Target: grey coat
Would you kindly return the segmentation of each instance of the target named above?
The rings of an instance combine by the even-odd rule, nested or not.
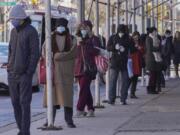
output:
[[[154,47],[153,44],[153,39],[152,38],[148,36],[146,39],[146,46],[145,51],[146,51],[145,55],[146,69],[150,71],[155,71],[159,70],[158,65],[159,65],[155,60],[153,53],[154,52],[160,52],[160,47]]]
[[[39,43],[38,34],[36,30],[33,26],[30,25],[30,20],[26,20],[24,24],[21,26],[17,28],[12,29],[11,34],[9,46],[8,66],[8,72],[11,73],[19,75],[28,74],[26,75],[32,76],[34,73],[36,69],[39,58]]]

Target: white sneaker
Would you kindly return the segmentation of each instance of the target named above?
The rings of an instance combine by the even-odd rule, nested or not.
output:
[[[93,110],[89,110],[87,114],[87,117],[95,117],[95,114]]]
[[[83,111],[78,111],[77,109],[76,117],[84,117],[88,114],[87,113]]]

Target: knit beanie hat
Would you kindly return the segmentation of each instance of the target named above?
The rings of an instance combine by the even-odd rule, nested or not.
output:
[[[26,13],[25,12],[25,11],[21,5],[17,5],[13,7],[10,12],[9,16],[9,20],[12,19],[26,19],[27,17]]]
[[[56,23],[56,27],[61,26],[63,26],[67,28],[68,22],[68,20],[64,18],[59,18]]]
[[[86,20],[81,23],[89,27],[90,27],[91,31],[93,27],[93,26],[92,22],[90,20]]]
[[[117,31],[119,34],[119,32],[126,33],[126,26],[123,24],[119,24]]]

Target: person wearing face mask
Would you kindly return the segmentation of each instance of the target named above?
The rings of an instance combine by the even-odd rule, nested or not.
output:
[[[38,33],[35,28],[31,25],[31,20],[26,14],[22,6],[20,5],[15,5],[11,10],[9,15],[9,19],[14,27],[11,32],[11,33],[9,45],[8,66],[7,64],[8,78],[9,90],[14,111],[15,118],[19,131],[18,135],[30,135],[31,111],[31,107],[32,93],[32,82],[33,74],[34,74],[38,63],[39,57],[39,44]]]
[[[89,117],[93,117],[95,116],[94,112],[95,110],[93,104],[93,99],[90,88],[91,83],[96,77],[97,72],[97,68],[95,62],[95,55],[96,57],[99,53],[99,50],[94,47],[96,46],[100,46],[100,42],[99,38],[93,35],[92,32],[92,27],[93,27],[91,22],[87,20],[88,21],[83,21],[79,26],[77,30],[77,32],[78,46],[77,50],[78,50],[75,67],[75,76],[77,79],[79,83],[80,89],[78,102],[77,107],[77,117],[82,117],[86,116]],[[87,105],[88,113],[85,112],[85,108]],[[92,70],[87,70],[87,67],[91,67]]]
[[[173,62],[175,69],[176,78],[179,78],[179,71],[180,57],[180,32],[178,31],[177,30],[174,36],[173,43]]]
[[[60,18],[56,23],[56,28],[54,32],[52,34],[52,44],[53,64],[54,69],[53,76],[54,80],[53,81],[53,100],[54,98],[53,105],[54,103],[53,112],[53,122],[55,122],[56,112],[57,109],[60,109],[60,107],[64,107],[64,114],[66,123],[69,128],[76,128],[76,127],[73,121],[73,93],[74,73],[74,68],[76,53],[76,43],[77,45],[76,39],[71,36],[68,29],[67,24],[68,26],[68,20],[64,18]],[[44,107],[47,107],[47,89],[45,90],[44,101]],[[45,44],[43,47],[43,54],[45,54]],[[47,121],[44,125],[45,127],[49,125],[48,124]]]
[[[128,76],[127,65],[127,64],[129,53],[132,53],[133,49],[133,44],[134,44],[132,40],[127,32],[127,28],[125,25],[121,24],[118,27],[117,32],[116,34],[111,36],[108,42],[107,46],[107,50],[110,52],[112,52],[112,55],[110,59],[110,79],[109,98],[109,104],[113,105],[115,104],[116,96],[116,92],[117,80],[120,72],[122,77],[121,98],[121,103],[122,105],[126,105],[127,104],[126,101],[128,94],[128,90],[130,82],[130,80]]]
[[[157,29],[153,27],[149,29],[149,35],[146,39],[146,55],[145,53],[146,68],[149,72],[150,80],[149,78],[149,83],[147,87],[147,90],[148,94],[158,94],[161,90],[161,79],[162,63],[161,50],[160,45],[160,41],[157,34]]]
[[[137,97],[135,93],[136,93],[136,89],[138,80],[138,76],[142,75],[141,74],[143,64],[142,66],[142,64],[144,52],[144,48],[140,40],[140,33],[136,31],[132,34],[132,38],[135,46],[135,50],[130,56],[132,60],[133,70],[133,77],[131,79],[131,93],[130,97],[136,99],[137,99]]]

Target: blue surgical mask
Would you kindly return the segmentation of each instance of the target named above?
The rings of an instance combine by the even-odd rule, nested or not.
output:
[[[57,27],[56,31],[60,33],[62,33],[66,31],[66,28],[64,26],[61,26]]]
[[[17,27],[21,25],[21,20],[17,19],[12,19],[14,20],[11,20],[12,25],[15,27]]]
[[[88,32],[87,30],[81,30],[82,37],[85,38],[87,36]]]

